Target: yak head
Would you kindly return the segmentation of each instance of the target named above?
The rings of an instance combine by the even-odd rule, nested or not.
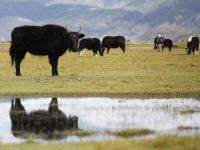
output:
[[[191,50],[188,48],[186,48],[186,51],[189,56],[191,54]]]
[[[81,25],[80,28],[78,32],[69,31],[69,40],[70,44],[69,42],[70,48],[69,49],[73,52],[77,52],[78,50],[79,39],[83,38],[85,36],[82,32],[81,34]]]
[[[156,50],[157,48],[158,52],[163,45],[164,39],[160,34],[158,37],[157,35],[155,39],[154,40],[154,49]]]
[[[192,42],[189,40],[188,39],[186,51],[188,55],[190,55],[193,48],[192,46]]]

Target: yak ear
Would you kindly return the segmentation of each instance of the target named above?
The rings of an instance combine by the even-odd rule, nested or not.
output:
[[[86,36],[82,33],[80,34],[79,35],[79,39],[83,38],[84,37]]]

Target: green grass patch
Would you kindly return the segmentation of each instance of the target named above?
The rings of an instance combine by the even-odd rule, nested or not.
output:
[[[126,129],[124,130],[112,133],[109,133],[114,135],[117,136],[124,137],[125,138],[137,136],[143,136],[153,133],[153,131],[146,129]]]
[[[71,135],[75,136],[82,137],[90,136],[96,133],[92,131],[88,131],[79,129],[77,130],[72,130],[66,131],[63,133],[65,137],[66,136],[73,136]]]
[[[178,126],[177,129],[180,130],[196,130],[200,129],[200,127],[196,127],[188,126]]]
[[[127,47],[125,55],[120,49],[111,49],[110,54],[107,54],[103,57],[94,57],[91,51],[87,51],[85,55],[81,57],[76,53],[67,53],[60,58],[58,68],[60,76],[56,77],[51,77],[51,68],[46,57],[31,56],[29,53],[21,63],[21,69],[22,77],[15,77],[15,68],[10,65],[10,57],[8,52],[10,43],[0,43],[0,97],[66,97],[71,96],[80,97],[101,96],[112,97],[133,98],[137,97],[142,98],[160,98],[183,97],[187,97],[200,98],[200,78],[199,74],[200,68],[200,55],[187,55],[183,48],[176,48],[169,52],[165,49],[164,52],[157,52],[153,50],[153,44],[141,42],[139,43],[127,43]]]
[[[181,110],[180,113],[183,114],[187,114],[200,113],[200,110],[198,109],[189,109],[185,110]]]

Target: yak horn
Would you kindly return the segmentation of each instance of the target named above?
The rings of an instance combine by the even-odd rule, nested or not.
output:
[[[68,32],[69,32],[67,24],[66,25],[65,27]]]
[[[80,27],[79,32],[80,34],[81,30],[81,25],[79,24]]]

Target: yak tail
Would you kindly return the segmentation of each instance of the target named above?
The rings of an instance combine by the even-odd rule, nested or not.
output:
[[[12,42],[10,48],[9,52],[11,59],[11,66],[15,65],[14,64],[15,58],[15,52]]]

